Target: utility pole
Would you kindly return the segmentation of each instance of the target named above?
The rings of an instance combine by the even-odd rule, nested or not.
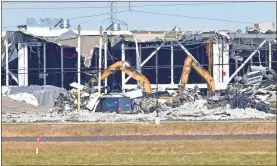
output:
[[[156,66],[155,64],[156,72],[156,95],[157,93],[156,98],[156,114],[157,112],[155,120],[155,124],[160,124],[159,114],[158,105],[159,107],[158,98],[159,100],[158,91],[158,51],[156,51],[156,56],[155,54],[156,58]],[[158,48],[158,44],[157,43],[156,48]]]
[[[104,37],[103,35],[104,39],[104,70],[108,69],[107,68],[107,45],[108,41],[107,32],[104,32]],[[105,87],[107,87],[107,79],[108,80],[106,77],[105,82]],[[108,91],[107,92],[107,88],[105,90],[106,95]]]
[[[99,30],[100,34],[98,35],[100,36],[99,41],[99,56],[98,63],[99,61],[98,68],[99,68],[98,71],[99,72],[98,77],[98,93],[100,97],[101,93],[101,71],[102,73],[101,69],[101,65],[102,61],[101,62],[102,56],[102,30],[103,32],[102,25]]]
[[[78,83],[78,93],[77,106],[79,112],[80,110],[80,90],[81,82],[80,84],[81,80],[81,33],[80,35],[81,28],[79,24],[78,26],[78,60],[77,64],[78,63],[77,67]]]

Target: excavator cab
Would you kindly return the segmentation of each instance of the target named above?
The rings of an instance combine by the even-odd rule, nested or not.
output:
[[[97,112],[115,112],[120,114],[123,113],[132,113],[133,111],[132,106],[132,102],[130,98],[125,96],[111,95],[105,95],[99,99],[99,103],[98,105]]]

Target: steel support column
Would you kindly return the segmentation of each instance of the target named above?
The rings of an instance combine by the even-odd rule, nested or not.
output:
[[[102,73],[101,69],[101,65],[102,61],[101,62],[102,56],[102,27],[101,25],[99,32],[100,32],[99,45],[99,52],[98,67],[98,93],[100,97],[101,91],[101,71]]]
[[[62,45],[61,47],[61,86],[63,89],[64,85],[64,50]]]
[[[8,45],[8,39],[6,39],[5,42],[5,48],[6,46],[5,54],[6,58],[5,59],[6,67],[5,65],[6,75],[6,86],[9,86],[9,57],[8,52],[9,54]]]
[[[22,86],[26,85],[23,83],[25,83],[24,78],[25,80],[24,73],[25,63],[24,61],[25,47],[22,43],[18,43],[18,86]]]
[[[266,40],[264,40],[256,49],[243,63],[230,77],[227,83],[228,83],[232,80],[235,75],[236,77],[236,75],[246,64],[258,51],[266,42]]]
[[[78,26],[78,51],[77,69],[78,83],[78,94],[77,98],[78,96],[77,101],[77,110],[80,111],[81,99],[81,87],[80,89],[81,83],[81,28],[79,24]]]
[[[171,84],[174,84],[174,56],[173,58],[174,54],[173,45],[172,47],[171,45]]]
[[[155,63],[156,73],[156,93],[158,93],[158,53],[156,50],[156,56],[155,54],[156,58],[155,56],[156,65]],[[158,104],[159,106],[158,100],[159,98],[157,94],[156,99],[156,115],[155,124],[159,124],[159,113]]]
[[[223,82],[222,77],[222,68],[223,70],[222,66],[222,62],[223,54],[222,56],[223,50],[223,40],[224,39],[220,38],[219,37],[218,41],[217,45],[218,43],[219,54],[218,59],[219,57],[219,65],[218,63],[219,67],[218,70],[219,68],[219,83],[222,83]],[[220,47],[221,45],[221,49]]]
[[[121,60],[124,61],[125,61],[125,45],[123,40],[121,47]],[[120,72],[122,73],[122,91],[125,92],[124,88],[125,90],[125,83],[128,81],[125,81],[125,73],[124,72]]]
[[[43,78],[44,84],[42,85],[46,85],[46,43],[43,43]]]
[[[141,73],[142,73],[140,65],[141,65],[141,55],[142,57],[141,43],[139,46],[139,54],[135,54],[137,55],[136,58],[136,67],[138,72]],[[137,81],[138,86],[139,84],[139,82]]]
[[[253,43],[254,45],[253,37],[251,40],[251,46],[253,49]],[[253,64],[253,58],[251,58],[250,61],[251,67]],[[237,68],[236,67],[236,69],[237,69]]]
[[[140,44],[139,47],[139,56],[138,54],[136,65],[137,63],[136,67],[137,65],[137,69],[141,74],[141,65],[140,67],[141,63],[142,55],[142,49]]]
[[[107,39],[105,35],[104,48],[104,68],[106,71],[107,67]],[[108,84],[107,85],[108,78],[106,78],[105,81],[105,86],[106,88]],[[107,88],[105,90],[106,95],[107,93]]]
[[[271,41],[268,42],[269,46],[269,49],[268,62],[269,60],[268,65],[269,69],[271,69],[272,65],[272,54],[271,45]]]

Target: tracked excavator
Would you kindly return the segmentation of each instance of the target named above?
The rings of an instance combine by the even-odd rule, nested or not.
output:
[[[134,99],[135,103],[135,104],[138,108],[136,109],[140,109],[145,112],[151,112],[155,110],[156,104],[156,97],[160,97],[158,98],[161,99],[168,101],[166,102],[171,102],[173,101],[173,97],[168,95],[170,94],[168,93],[163,93],[159,92],[153,93],[152,90],[151,85],[148,79],[143,75],[132,68],[131,68],[129,64],[123,61],[118,61],[107,68],[101,75],[101,80],[103,80],[107,78],[108,76],[116,71],[120,70],[131,77],[132,78],[138,81],[141,86],[142,86],[145,93],[145,95],[144,96],[140,98]],[[96,78],[92,78],[91,82],[95,82]]]
[[[184,61],[184,65],[182,74],[181,79],[181,85],[180,85],[182,88],[185,87],[188,81],[189,74],[192,68],[206,81],[207,85],[209,91],[215,91],[215,83],[213,78],[208,71],[203,68],[196,62],[195,61],[191,56],[187,56],[187,57]]]
[[[102,80],[106,79],[109,75],[118,70],[120,70],[131,77],[132,78],[138,81],[141,86],[143,87],[145,92],[151,95],[152,91],[150,83],[146,77],[140,73],[130,67],[129,64],[123,61],[118,61],[107,68],[101,75],[101,80]]]
[[[141,109],[145,112],[151,112],[155,110],[156,104],[156,100],[152,100],[158,96],[159,98],[171,103],[175,102],[179,103],[181,98],[182,93],[179,93],[179,96],[174,97],[167,95],[161,96],[157,93],[153,95],[150,83],[148,79],[143,75],[132,68],[126,62],[122,61],[118,61],[107,68],[101,75],[101,80],[102,80],[106,79],[109,75],[118,70],[120,70],[131,77],[139,82],[139,83],[143,88],[146,94],[143,98],[138,99],[136,103],[139,107]],[[194,60],[192,56],[188,56],[185,60],[182,74],[181,79],[181,84],[179,90],[181,92],[186,85],[188,81],[188,77],[191,70],[192,67],[200,76],[204,78],[207,83],[209,91],[214,91],[215,89],[215,85],[213,77]],[[94,77],[91,81],[95,82],[95,78]],[[151,97],[147,97],[147,95],[150,96]]]
[[[185,58],[184,63],[183,69],[180,82],[180,85],[177,92],[177,95],[175,96],[173,101],[178,103],[179,104],[180,104],[188,99],[186,99],[184,93],[184,89],[188,81],[189,75],[191,71],[192,67],[207,83],[208,95],[212,95],[215,90],[215,83],[213,78],[208,71],[203,68],[193,57],[189,55]],[[195,98],[194,99],[195,101]]]

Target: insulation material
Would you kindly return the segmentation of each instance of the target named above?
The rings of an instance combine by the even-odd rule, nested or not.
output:
[[[8,97],[12,98],[14,100],[20,101],[24,101],[27,103],[37,106],[49,107],[53,107],[56,99],[60,93],[64,92],[65,90],[61,88],[49,85],[45,85],[47,86],[38,86],[18,87],[10,87],[8,95]]]
[[[8,94],[10,90],[10,88],[6,86],[2,86],[1,89],[2,87],[2,95]]]
[[[143,95],[141,88],[140,90],[131,91],[129,92],[125,92],[125,96],[130,97],[132,99],[140,97],[144,96]]]
[[[17,93],[19,94],[15,94],[9,95],[7,96],[16,101],[25,102],[32,105],[37,106],[39,106],[39,104],[37,100],[34,95],[27,93]]]
[[[69,85],[72,87],[78,89],[80,86],[80,90],[82,90],[84,86],[82,85],[77,84],[79,83],[73,82]]]

